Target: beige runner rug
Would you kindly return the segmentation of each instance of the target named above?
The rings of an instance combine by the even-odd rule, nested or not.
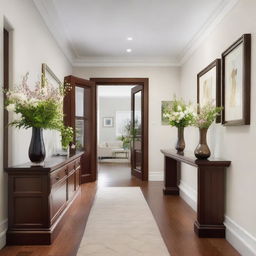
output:
[[[139,255],[152,256],[170,256],[161,236],[160,232],[148,205],[139,187],[104,187],[97,190],[96,198],[90,214],[80,246],[78,251],[77,256],[93,255],[98,256],[129,256],[135,256]]]

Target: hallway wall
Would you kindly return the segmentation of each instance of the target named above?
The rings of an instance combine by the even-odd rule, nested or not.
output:
[[[117,117],[116,115],[118,111],[127,112],[128,112],[128,120],[130,120],[131,112],[130,114],[131,108],[131,98],[130,96],[124,97],[125,96],[115,97],[103,97],[103,96],[98,98],[98,108],[99,106],[98,113],[99,117],[98,124],[98,144],[101,144],[107,142],[112,142],[119,141],[118,138],[121,135],[117,135]],[[106,117],[112,117],[113,119],[113,126],[111,127],[104,127],[103,120]]]
[[[30,72],[30,83],[32,84],[40,79],[41,73],[41,64],[46,63],[61,80],[65,76],[70,74],[72,70],[71,66],[51,35],[34,5],[32,0],[0,0],[0,63],[2,68],[3,52],[3,27],[12,28],[11,34],[12,54],[11,61],[10,88],[14,84],[19,84],[26,72]],[[23,129],[19,130],[10,128],[10,164],[20,164],[28,161],[28,148],[31,136],[31,129],[25,130]],[[7,227],[7,193],[6,189],[7,185],[7,178],[2,168],[3,164],[2,142],[0,145],[0,249],[5,243],[5,231]],[[56,132],[46,131],[44,135],[47,153],[48,155],[52,154],[52,150],[60,144],[60,138]],[[0,101],[0,141],[3,141],[2,135],[3,131],[2,122],[3,124],[3,98],[1,94]],[[1,67],[0,72],[0,84],[3,85],[3,71]]]
[[[256,1],[252,0],[242,0],[235,6],[202,43],[187,62],[182,66],[181,73],[181,93],[184,98],[196,102],[197,88],[197,74],[213,60],[221,57],[221,53],[227,48],[243,34],[248,33],[252,33],[252,54],[251,110],[251,126],[235,126],[225,127],[220,124],[214,125],[211,127],[208,135],[209,145],[213,155],[232,161],[231,167],[227,169],[226,186],[226,226],[228,227],[227,238],[245,255],[256,255],[256,207],[255,200],[256,188],[255,184],[256,180],[255,162],[256,150],[255,144],[256,138],[256,100],[256,92],[255,88],[256,78],[256,32],[255,19]],[[195,169],[187,165],[182,165],[182,188],[194,202],[196,199],[197,175]],[[194,128],[189,128],[185,130],[186,150],[194,150],[198,142],[198,130]]]
[[[176,141],[176,129],[168,126],[161,126],[161,100],[171,100],[174,93],[178,94],[179,90],[179,68],[175,67],[74,67],[73,72],[74,75],[85,79],[100,77],[124,78],[126,77],[149,78],[149,180],[163,180],[163,157],[159,150],[162,148],[166,148],[173,147]]]

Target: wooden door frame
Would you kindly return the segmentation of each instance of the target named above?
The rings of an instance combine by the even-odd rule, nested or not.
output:
[[[70,126],[74,128],[75,126],[75,86],[85,87],[82,85],[87,84],[87,86],[91,87],[91,91],[92,95],[90,106],[91,106],[91,112],[88,118],[90,121],[90,126],[91,134],[89,146],[88,150],[90,155],[90,173],[84,173],[83,170],[81,171],[80,175],[80,179],[81,183],[92,182],[97,179],[97,137],[96,126],[97,128],[96,119],[96,107],[95,109],[96,104],[95,99],[96,101],[96,93],[95,82],[91,81],[70,75],[70,76],[65,77],[65,83],[69,84],[72,88],[69,94],[64,97],[64,103],[63,107],[64,115],[64,121],[65,125]],[[84,166],[85,155],[82,155],[81,160],[81,165],[82,169],[86,166]],[[70,151],[71,154],[75,154],[77,150],[71,148]],[[73,140],[75,143],[75,138],[76,136],[74,131],[74,136]]]
[[[147,78],[90,78],[91,81],[95,82],[96,88],[97,90],[98,86],[110,86],[131,85],[141,85],[143,89],[142,90],[143,111],[142,114],[142,127],[143,147],[143,171],[142,180],[147,182],[148,178],[148,110],[149,110],[148,106],[149,100],[149,87],[148,89],[149,79]],[[96,93],[95,105],[95,109],[94,113],[97,114],[97,91]],[[96,138],[93,140],[96,142],[95,147],[97,150],[97,135],[96,133]],[[96,125],[95,130],[97,130],[97,118],[95,118],[96,120]],[[96,167],[96,169],[96,176],[97,178],[97,173],[98,171]]]
[[[3,48],[4,48],[3,63],[3,82],[4,80],[3,86],[4,84],[3,89],[5,90],[9,90],[9,47],[10,43],[9,36],[9,31],[6,29],[4,29],[3,32],[4,43]],[[8,111],[3,107],[3,155],[3,166],[4,168],[8,167],[9,157],[9,152],[8,141],[9,133],[8,128],[9,118]],[[4,99],[4,103],[6,99],[6,94],[5,93],[3,97]]]

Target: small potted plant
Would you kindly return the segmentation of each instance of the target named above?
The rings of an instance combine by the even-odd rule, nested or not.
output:
[[[70,87],[62,85],[60,88],[54,88],[45,78],[44,82],[45,86],[42,86],[42,81],[37,82],[33,89],[33,87],[28,85],[28,72],[24,77],[21,84],[16,88],[6,92],[6,109],[10,112],[15,112],[14,119],[10,124],[11,125],[18,128],[26,128],[24,129],[32,128],[32,136],[29,148],[29,158],[34,165],[39,165],[43,163],[46,154],[43,137],[43,129],[59,130],[62,135],[62,144],[65,148],[73,139],[73,132],[71,127],[64,126],[63,119],[63,98],[65,93]]]
[[[165,109],[164,110],[164,114],[163,112],[164,117],[168,119],[171,126],[179,128],[178,129],[178,138],[177,142],[176,147],[175,147],[178,153],[183,153],[185,147],[184,132],[184,128],[193,124],[195,116],[196,115],[191,104],[186,104],[183,99],[179,99],[179,100],[175,97],[170,107]]]
[[[194,126],[199,127],[200,139],[199,143],[194,152],[195,156],[199,159],[206,159],[210,157],[211,153],[209,148],[207,144],[207,133],[208,129],[220,113],[223,108],[221,107],[217,107],[213,104],[211,103],[207,103],[209,104],[206,104],[202,107],[199,106],[199,112],[196,117],[194,121]]]

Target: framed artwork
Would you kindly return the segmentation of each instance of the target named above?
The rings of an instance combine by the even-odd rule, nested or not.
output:
[[[49,67],[47,64],[43,63],[42,66],[42,86],[45,86],[46,82],[47,79],[47,82],[53,86],[55,87],[53,88],[59,88],[61,84],[62,84],[60,80]]]
[[[113,127],[113,117],[104,117],[103,120],[103,127]]]
[[[161,121],[162,125],[169,125],[169,119],[165,117],[163,116],[165,115],[163,115],[165,111],[171,108],[172,102],[173,101],[161,101]]]
[[[211,103],[216,104],[216,108],[217,107],[221,106],[221,61],[220,59],[216,59],[200,72],[197,76],[197,102],[201,107],[205,105],[206,104]],[[216,119],[216,123],[220,123],[221,122],[221,118],[219,115]]]
[[[222,123],[225,125],[250,125],[250,104],[251,62],[251,34],[245,34],[231,45],[227,50],[222,53],[222,92],[223,96],[222,99],[222,103],[224,108],[222,114]]]

